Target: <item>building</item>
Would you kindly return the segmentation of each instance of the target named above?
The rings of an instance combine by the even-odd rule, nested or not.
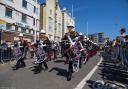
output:
[[[67,12],[66,8],[63,8],[62,15],[62,38],[67,31],[67,26],[70,22],[74,24],[75,26],[75,22],[70,13]]]
[[[40,11],[40,29],[44,29],[46,32],[46,33],[50,40],[59,41],[61,41],[61,39],[64,35],[66,32],[67,26],[71,21],[74,25],[75,22],[71,15],[69,14],[65,8],[64,8],[62,11],[58,2],[58,0],[46,0],[46,3],[41,4]]]
[[[105,39],[104,35],[105,34],[101,32],[101,33],[90,34],[89,37],[89,39],[96,43],[100,44],[104,43],[104,37]]]
[[[40,25],[40,29],[44,29],[46,32],[46,33],[50,40],[54,40],[55,35],[54,37],[55,33],[54,35],[55,31],[55,27],[56,23],[55,25],[55,19],[56,5],[56,0],[46,0],[46,3],[41,4],[41,6],[40,13],[41,11],[40,18],[41,20]]]
[[[38,3],[36,4],[35,0],[0,0],[0,12],[1,10],[0,16],[0,20],[7,22],[6,25],[5,29],[3,29],[2,34],[2,40],[8,41],[9,42],[13,42],[14,40],[18,40],[18,37],[17,37],[19,33],[23,33],[25,35],[25,39],[29,41],[33,41],[35,32],[35,28],[36,30],[37,35],[39,35],[39,23],[40,19],[39,21],[40,13],[40,5]]]
[[[55,19],[55,23],[56,21],[55,25],[55,29],[54,40],[57,41],[61,41],[62,35],[62,12],[60,7],[57,1],[56,6],[56,12],[55,16],[56,14]]]
[[[46,0],[46,3],[41,4],[40,11],[40,29],[44,29],[46,32],[46,33],[50,40],[59,41],[61,40],[62,36],[62,12],[58,2],[58,0]]]

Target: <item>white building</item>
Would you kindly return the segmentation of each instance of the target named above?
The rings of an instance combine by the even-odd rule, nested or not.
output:
[[[71,15],[71,14],[68,13],[66,9],[67,8],[63,8],[62,15],[63,20],[62,21],[63,26],[62,27],[62,38],[67,31],[67,26],[69,23],[73,23],[75,26],[75,22]]]
[[[55,13],[56,7],[55,9],[56,5],[56,0],[46,0],[46,13],[45,11],[46,15],[46,33],[48,36],[50,40],[54,40],[55,26]]]
[[[71,21],[74,25],[75,23],[75,22],[71,15],[69,15],[69,13],[65,10],[67,9],[61,10],[60,6],[58,2],[58,0],[46,0],[46,2],[42,4],[41,3],[40,16],[40,29],[44,29],[45,30],[47,35],[50,40],[59,41],[61,41],[62,38],[66,32],[67,28],[67,26]]]
[[[46,0],[46,2],[42,4],[41,3],[40,16],[40,29],[44,29],[45,30],[47,35],[50,40],[59,41],[61,40],[62,36],[62,12],[59,5],[58,0]]]
[[[18,36],[19,33],[23,33],[25,36],[26,40],[31,40],[29,41],[33,40],[35,31],[36,28],[37,34],[38,37],[39,33],[39,27],[40,11],[40,5],[35,2],[37,0],[0,0],[0,20],[6,21],[7,22],[6,27],[6,28],[7,29],[3,30],[2,35],[2,40],[7,40],[5,41],[13,42],[14,40],[18,40],[17,36]]]

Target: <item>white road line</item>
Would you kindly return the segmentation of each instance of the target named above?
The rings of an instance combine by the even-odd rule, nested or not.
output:
[[[96,66],[92,69],[84,79],[73,89],[82,89],[85,85],[87,80],[89,80],[93,74],[94,74],[98,67],[101,63],[103,59],[102,56],[99,62],[98,62]]]

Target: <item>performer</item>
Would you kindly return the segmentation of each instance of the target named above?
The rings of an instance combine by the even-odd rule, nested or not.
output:
[[[85,47],[84,49],[85,44],[84,35],[81,33],[79,33],[78,44],[77,44],[79,49],[81,52],[81,56],[79,62],[79,68],[83,67],[82,66],[82,62],[85,58],[86,54],[85,53]]]
[[[20,33],[19,36],[19,40],[17,44],[14,45],[17,45],[19,47],[21,52],[22,52],[22,57],[21,55],[20,59],[16,59],[18,60],[16,64],[13,68],[13,70],[17,70],[19,68],[27,66],[26,65],[24,61],[24,60],[26,57],[27,52],[28,48],[28,45],[26,40],[24,40],[24,37],[22,33]]]
[[[36,42],[35,47],[40,47],[41,48],[42,47],[45,52],[46,54],[48,50],[47,51],[47,47],[51,46],[50,45],[50,42],[47,36],[46,35],[45,31],[43,30],[42,29],[39,36],[39,40]],[[40,72],[42,69],[42,63],[44,66],[46,71],[47,69],[48,71],[48,67],[46,61],[47,60],[41,59],[37,59],[39,60],[43,60],[45,61],[41,61],[37,67],[36,69],[38,69],[34,72],[39,73],[40,73]]]
[[[73,70],[73,62],[74,61],[70,60],[70,57],[71,55],[68,55],[72,53],[70,49],[71,48],[71,44],[68,43],[70,43],[68,37],[69,35],[72,40],[79,35],[78,34],[78,33],[74,31],[73,30],[74,26],[71,22],[67,27],[68,32],[66,33],[65,34],[64,39],[63,37],[62,41],[65,40],[63,41],[67,40],[66,45],[66,49],[64,55],[65,53],[66,59],[67,61],[68,59],[69,63],[68,70],[67,81],[70,81],[72,76]],[[73,56],[74,55],[72,55],[72,56]]]
[[[58,45],[56,41],[53,43],[53,49],[54,59],[55,61],[57,59],[57,55],[58,51],[57,53],[58,49]]]

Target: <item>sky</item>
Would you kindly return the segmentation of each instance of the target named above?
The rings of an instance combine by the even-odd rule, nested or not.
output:
[[[104,32],[106,34],[104,35],[111,38],[109,39],[113,39],[117,36],[120,35],[119,32],[120,28],[126,28],[128,34],[128,0],[59,0],[60,6],[62,7],[66,7],[69,12],[71,13],[72,11],[72,4],[73,6],[73,13],[75,20],[75,27],[78,32],[87,33],[87,27],[86,23],[88,22],[88,33],[91,34],[100,32]],[[40,4],[46,0],[38,0]]]

